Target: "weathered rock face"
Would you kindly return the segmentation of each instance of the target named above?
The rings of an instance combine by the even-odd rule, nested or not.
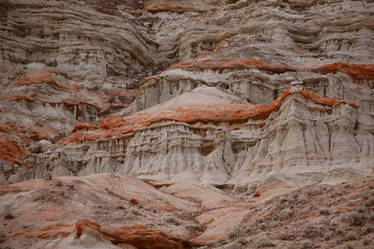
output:
[[[0,2],[1,20],[0,27],[1,33],[0,68],[1,72],[0,135],[7,145],[0,153],[2,171],[7,181],[14,182],[47,176],[84,175],[107,172],[115,172],[148,179],[182,181],[220,187],[235,186],[234,189],[251,192],[261,183],[272,180],[282,182],[291,188],[317,182],[334,183],[349,178],[368,174],[374,164],[374,71],[372,3],[365,1],[228,1],[106,1],[28,1],[10,0]]]
[[[43,154],[30,154],[28,158],[32,168],[22,174],[23,179],[43,176],[51,169],[55,175],[85,175],[103,172],[117,172],[150,179],[184,181],[198,183],[218,185],[229,183],[248,187],[261,183],[269,177],[277,178],[292,186],[298,186],[318,182],[337,182],[351,177],[369,174],[372,168],[368,166],[373,163],[373,146],[372,127],[363,123],[358,128],[359,118],[358,106],[353,102],[338,101],[330,98],[322,98],[299,86],[293,86],[276,100],[266,105],[233,104],[229,101],[237,101],[234,97],[230,98],[225,94],[213,89],[199,88],[190,93],[183,94],[176,99],[129,117],[103,121],[97,129],[86,131],[77,131],[65,140],[66,146]],[[221,103],[207,105],[177,102],[189,99],[196,103],[200,97],[201,102],[219,102],[213,98],[221,99]],[[108,121],[118,125],[109,129],[106,125]]]
[[[159,58],[152,53],[157,45],[149,38],[143,28],[123,19],[113,16],[103,14],[83,5],[74,4],[74,1],[7,1],[7,3],[2,2],[2,32],[3,30],[1,68],[5,71],[12,67],[35,62],[39,62],[65,72],[79,79],[86,79],[90,77],[101,80],[131,75],[155,63],[160,63]],[[8,37],[13,39],[4,39]]]
[[[374,2],[357,0],[314,1],[310,0],[259,1],[235,0],[107,0],[65,0],[61,1],[27,0],[0,0],[0,186],[0,220],[0,248],[121,248],[136,249],[195,248],[201,246],[212,248],[259,248],[275,246],[282,248],[372,248],[373,216],[374,116]]]

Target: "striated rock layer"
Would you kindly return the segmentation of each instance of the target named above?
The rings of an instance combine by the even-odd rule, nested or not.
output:
[[[359,0],[113,0],[64,0],[56,1],[34,0],[0,0],[0,248],[54,249],[111,248],[141,249],[194,248],[240,249],[249,248],[373,248],[374,163],[374,2]]]
[[[293,86],[287,90],[276,100],[266,105],[234,104],[235,98],[213,88],[202,87],[147,110],[124,118],[109,118],[101,122],[97,128],[84,126],[62,141],[63,147],[41,154],[30,154],[27,159],[30,169],[18,173],[17,177],[24,179],[44,176],[48,171],[52,171],[53,175],[85,175],[104,172],[117,172],[150,179],[184,181],[220,186],[227,183],[250,188],[268,179],[278,179],[291,186],[299,186],[316,182],[334,182],[357,176],[369,174],[374,160],[373,127],[369,124],[359,123],[359,106],[354,102],[320,97],[313,92],[298,86]]]

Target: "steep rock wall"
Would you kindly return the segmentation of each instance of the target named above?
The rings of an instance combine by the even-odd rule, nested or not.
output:
[[[372,12],[374,5],[368,1],[217,1],[213,0],[185,1],[103,1],[86,0],[44,1],[0,0],[0,136],[18,145],[23,154],[13,150],[0,160],[1,170],[11,182],[48,175],[84,175],[103,172],[118,172],[145,178],[180,180],[219,186],[234,185],[248,189],[270,178],[296,186],[322,181],[331,183],[359,175],[366,175],[372,169],[374,108],[373,25]]]
[[[268,105],[245,105],[229,104],[224,109],[223,104],[212,107],[192,105],[193,110],[199,110],[200,116],[186,114],[188,105],[181,109],[170,107],[169,114],[160,107],[159,114],[155,108],[149,122],[145,111],[139,119],[127,119],[113,121],[117,125],[111,132],[105,131],[105,126],[87,131],[79,130],[68,139],[66,146],[41,155],[37,154],[30,155],[28,159],[32,167],[16,176],[22,178],[41,177],[51,170],[56,175],[84,175],[105,172],[118,172],[148,179],[185,181],[203,184],[212,184],[218,186],[229,184],[244,186],[248,190],[252,184],[259,184],[270,177],[279,179],[292,186],[299,186],[315,182],[328,182],[333,183],[354,177],[370,173],[374,150],[373,137],[374,131],[372,125],[362,124],[358,127],[359,106],[352,102],[320,97],[298,86],[294,86],[283,93],[282,97]],[[210,97],[205,89],[206,94],[200,101],[206,101]],[[180,120],[178,112],[182,115]],[[103,135],[101,139],[95,140]]]

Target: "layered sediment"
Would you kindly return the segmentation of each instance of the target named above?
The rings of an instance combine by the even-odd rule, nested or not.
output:
[[[372,4],[365,1],[336,1],[332,3],[321,1],[193,1],[149,1],[110,1],[106,4],[90,1],[1,1],[1,83],[4,89],[1,93],[1,135],[17,144],[19,151],[7,149],[2,158],[6,178],[11,182],[47,176],[80,175],[107,172],[118,172],[144,178],[163,180],[180,180],[203,184],[244,186],[248,189],[267,179],[278,179],[290,185],[303,185],[317,181],[332,182],[367,174],[371,169],[374,144],[373,55],[371,38],[374,32],[370,12]]]
[[[251,187],[273,177],[279,178],[291,186],[298,186],[315,182],[334,182],[370,173],[371,168],[366,165],[373,163],[372,125],[362,123],[359,127],[359,105],[353,102],[320,97],[313,92],[300,86],[291,86],[277,99],[267,105],[240,104],[232,103],[239,100],[214,88],[201,87],[152,108],[127,117],[112,117],[102,121],[97,127],[79,125],[74,133],[60,142],[65,146],[42,154],[30,154],[28,158],[30,169],[19,177],[27,178],[42,177],[50,170],[56,175],[84,175],[106,172],[117,172],[144,178],[160,180],[181,180],[194,183],[219,185],[230,184]]]
[[[372,248],[373,223],[374,121],[374,2],[353,0],[318,1],[310,0],[259,1],[239,0],[107,0],[65,0],[61,1],[27,0],[0,0],[0,186],[0,248],[108,248],[149,249],[180,248],[260,248],[276,246],[280,248]]]

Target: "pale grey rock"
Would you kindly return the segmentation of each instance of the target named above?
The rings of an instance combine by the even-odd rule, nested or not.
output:
[[[49,241],[48,242],[43,248],[50,249],[54,248],[59,249],[81,249],[85,248],[98,249],[106,248],[104,249],[119,249],[122,247],[118,247],[108,241],[103,239],[98,236],[102,236],[98,231],[96,235],[96,233],[92,235],[92,234],[85,233],[79,238],[77,238],[74,234],[62,239],[57,239]],[[94,237],[97,236],[98,238]]]
[[[23,180],[27,180],[24,178],[20,177],[20,175],[18,174],[15,174],[11,175],[8,179],[8,183],[11,184],[23,181]]]
[[[39,153],[44,152],[51,148],[52,147],[52,143],[50,141],[44,140],[39,140],[39,141],[31,145],[29,149],[31,153]]]
[[[30,152],[33,153],[40,153],[42,150],[42,144],[38,143],[34,144],[30,147]]]
[[[143,29],[135,27],[131,22],[125,21],[120,18],[103,14],[82,5],[77,5],[73,3],[64,3],[64,1],[43,1],[35,2],[10,0],[4,15],[1,27],[2,34],[2,46],[8,51],[13,51],[13,54],[1,53],[0,67],[6,69],[10,67],[17,61],[26,64],[37,61],[49,66],[53,66],[74,76],[83,79],[90,75],[98,79],[104,79],[108,77],[116,77],[117,75],[130,74],[141,70],[143,66],[152,64],[157,56],[153,56],[151,51],[155,45],[149,39]],[[6,35],[15,38],[11,40],[5,39]]]
[[[9,184],[8,183],[8,181],[5,177],[4,174],[0,174],[0,186],[5,185]]]
[[[363,124],[357,127],[359,113],[357,109],[348,104],[343,103],[330,107],[317,104],[298,93],[289,96],[283,101],[279,110],[272,112],[265,120],[251,120],[235,128],[199,122],[195,124],[173,121],[162,121],[126,134],[100,140],[86,144],[72,144],[60,148],[58,154],[53,150],[45,155],[35,155],[38,162],[29,173],[29,177],[42,177],[47,169],[56,167],[55,161],[70,171],[65,174],[85,175],[104,172],[116,172],[147,179],[183,181],[206,185],[218,185],[231,184],[244,187],[255,184],[260,184],[270,177],[280,180],[293,187],[298,187],[317,182],[335,183],[350,178],[370,174],[374,150],[370,135],[365,141],[357,138],[363,134],[360,130],[373,134],[372,126]],[[167,102],[156,108],[170,106]],[[183,100],[185,96],[181,95],[178,99]],[[172,98],[171,102],[178,106]],[[363,153],[361,148],[365,148]]]

